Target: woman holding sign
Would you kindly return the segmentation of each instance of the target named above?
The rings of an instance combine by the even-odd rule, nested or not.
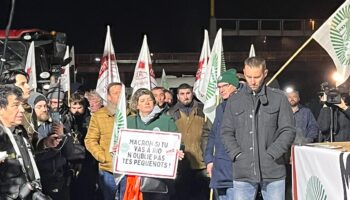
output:
[[[155,105],[155,99],[151,91],[141,88],[135,92],[131,99],[130,108],[137,114],[133,116],[129,116],[127,119],[128,128],[133,129],[152,130],[156,131],[177,132],[176,124],[170,115],[162,114],[160,109]],[[174,191],[173,180],[167,179],[151,178],[147,177],[129,176],[128,174],[127,180],[127,184],[125,193],[124,200],[168,200]],[[185,156],[181,150],[179,154],[179,159],[181,159]]]

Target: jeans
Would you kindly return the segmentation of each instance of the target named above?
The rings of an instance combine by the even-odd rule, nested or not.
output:
[[[101,189],[104,199],[105,200],[114,200],[116,195],[117,190],[117,186],[115,182],[113,174],[109,172],[103,170],[99,170],[99,185]]]
[[[285,179],[271,182],[265,182],[265,181],[258,183],[245,182],[237,181],[233,181],[234,197],[234,199],[241,200],[254,200],[257,192],[258,187],[260,184],[262,194],[264,199],[265,200],[285,200]]]
[[[217,188],[218,194],[218,200],[233,200],[234,198],[234,189],[232,188],[219,188],[218,190]]]

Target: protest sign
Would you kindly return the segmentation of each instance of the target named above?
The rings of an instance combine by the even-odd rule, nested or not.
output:
[[[115,164],[114,173],[144,176],[162,178],[175,179],[178,161],[177,156],[177,151],[179,150],[181,141],[181,134],[172,132],[151,131],[130,129],[121,129],[117,146],[117,155],[115,158]]]

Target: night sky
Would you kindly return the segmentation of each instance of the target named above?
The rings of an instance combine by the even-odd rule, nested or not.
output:
[[[50,31],[54,30],[68,33],[68,45],[74,45],[77,53],[102,53],[106,31],[106,24],[111,25],[111,30],[114,46],[117,53],[138,53],[141,46],[143,34],[147,34],[150,49],[155,52],[196,52],[200,50],[202,42],[203,29],[209,28],[209,20],[210,0],[204,0],[129,0],[125,1],[115,0],[81,0],[39,1],[17,0],[12,28],[38,28]],[[246,0],[216,0],[216,18],[235,18],[256,19],[260,18],[289,19],[327,19],[345,0],[295,0],[291,1],[279,0],[256,0],[252,1]],[[10,9],[10,0],[1,0],[0,13],[0,29],[5,29]]]

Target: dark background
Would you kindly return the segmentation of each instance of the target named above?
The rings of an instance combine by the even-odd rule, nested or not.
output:
[[[12,28],[38,28],[50,31],[54,30],[68,33],[68,45],[74,45],[77,53],[102,53],[106,31],[106,25],[110,25],[114,46],[117,53],[138,53],[141,45],[143,33],[148,35],[148,41],[151,51],[158,52],[198,52],[202,46],[203,30],[209,28],[210,0],[127,0],[123,1],[117,0],[62,0],[58,1],[46,0],[17,0]],[[217,0],[215,4],[216,18],[270,19],[327,19],[345,0],[295,0],[291,1],[281,0]],[[10,0],[0,0],[0,29],[5,29],[10,9]],[[231,45],[224,44],[225,51],[232,51]]]

